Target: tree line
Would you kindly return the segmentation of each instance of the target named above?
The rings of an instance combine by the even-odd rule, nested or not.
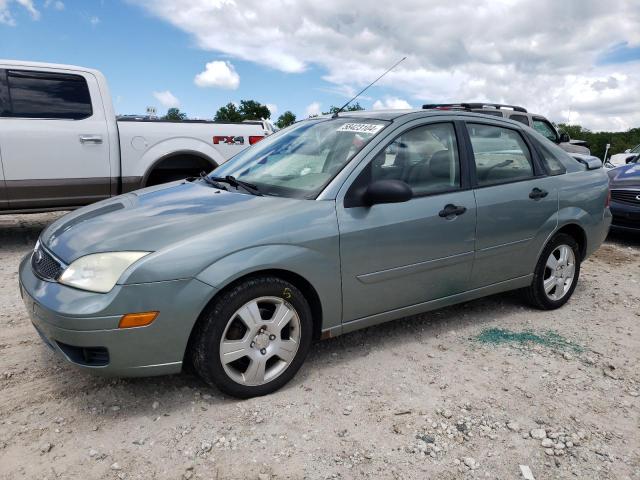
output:
[[[230,102],[226,105],[218,109],[214,117],[214,121],[238,123],[245,121],[253,121],[265,119],[271,119],[271,113],[267,106],[253,100],[241,100],[239,105]],[[296,122],[296,115],[292,112],[288,110],[281,114],[275,122],[276,127],[282,129]],[[187,119],[187,114],[181,111],[177,108],[170,108],[167,113],[161,119],[171,121],[182,121]],[[365,110],[361,105],[357,102],[344,109],[348,111]],[[331,106],[328,112],[323,112],[323,115],[336,113],[341,107]]]
[[[606,157],[610,157],[613,154],[621,153],[640,144],[640,128],[636,127],[623,132],[594,132],[579,125],[557,124],[558,130],[567,132],[571,139],[577,139],[586,141],[591,151],[591,154],[603,159],[605,154],[606,145],[610,143],[610,147]]]

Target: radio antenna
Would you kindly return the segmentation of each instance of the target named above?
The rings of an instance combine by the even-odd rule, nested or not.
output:
[[[338,114],[343,111],[346,107],[363,93],[396,67],[408,57],[405,56],[397,62],[377,78],[363,89],[356,95],[347,102],[338,110],[332,115],[332,119],[338,117]]]

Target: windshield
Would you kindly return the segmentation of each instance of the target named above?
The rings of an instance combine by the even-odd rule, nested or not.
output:
[[[216,177],[224,177],[230,175],[241,181],[248,182],[257,186],[261,194],[298,198],[315,198],[321,191],[350,160],[376,135],[389,123],[378,119],[344,118],[307,120],[296,124],[269,137],[252,147],[235,156],[212,173]]]

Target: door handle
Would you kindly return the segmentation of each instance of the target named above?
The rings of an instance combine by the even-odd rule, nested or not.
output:
[[[546,197],[548,195],[548,191],[534,187],[536,188],[533,188],[528,197],[535,200]]]
[[[445,218],[462,215],[467,211],[466,207],[462,206],[457,206],[453,204],[447,204],[444,209],[439,212],[439,216]]]
[[[103,140],[101,135],[79,135],[79,140],[81,144],[102,144]]]

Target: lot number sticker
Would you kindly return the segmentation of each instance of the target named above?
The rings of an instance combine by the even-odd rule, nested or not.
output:
[[[339,132],[348,132],[366,134],[374,134],[381,130],[385,125],[370,124],[362,123],[346,123],[336,130]]]

